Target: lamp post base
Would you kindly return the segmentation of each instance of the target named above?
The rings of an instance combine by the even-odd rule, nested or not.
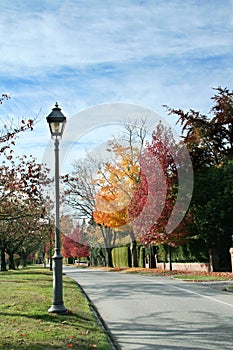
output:
[[[67,313],[67,308],[64,306],[62,294],[63,294],[62,289],[62,261],[63,257],[61,255],[59,250],[55,248],[55,253],[53,257],[53,299],[51,307],[48,310],[49,314],[50,313],[64,314]]]
[[[66,314],[67,312],[67,310],[64,305],[52,305],[48,310],[49,313]]]

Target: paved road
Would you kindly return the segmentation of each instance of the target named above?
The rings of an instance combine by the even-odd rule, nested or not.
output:
[[[70,267],[64,267],[64,272],[79,283],[92,301],[107,324],[120,349],[131,350],[195,350],[199,349],[218,350],[233,350],[233,293],[225,292],[218,285],[184,282],[167,277],[156,277],[85,269],[78,269]]]

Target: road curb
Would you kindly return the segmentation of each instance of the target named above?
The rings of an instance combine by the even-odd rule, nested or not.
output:
[[[84,296],[87,300],[90,307],[95,315],[96,318],[103,330],[106,335],[108,340],[111,345],[113,350],[121,350],[121,348],[115,339],[106,323],[100,314],[98,310],[83,288],[78,282],[74,280],[74,281],[78,287],[81,291]]]

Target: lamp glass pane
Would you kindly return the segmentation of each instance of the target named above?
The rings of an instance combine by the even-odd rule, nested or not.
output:
[[[50,124],[51,130],[53,134],[57,135],[61,134],[63,125],[63,123],[59,122],[53,122],[51,123]]]

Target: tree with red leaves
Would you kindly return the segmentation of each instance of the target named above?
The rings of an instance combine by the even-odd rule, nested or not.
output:
[[[170,129],[159,123],[152,135],[151,141],[147,143],[146,147],[142,153],[140,161],[141,175],[133,199],[129,208],[129,215],[133,223],[134,229],[142,244],[146,246],[155,245],[165,245],[169,249],[173,246],[177,246],[186,242],[189,233],[186,216],[186,224],[180,222],[184,215],[182,201],[175,207],[178,195],[178,170],[182,165],[183,158],[182,155],[182,148],[179,142],[175,141],[172,133]],[[180,217],[176,224],[172,218],[176,214],[176,218]]]
[[[84,238],[83,233],[82,227],[78,223],[75,228],[73,230],[70,235],[66,235],[63,240],[63,250],[62,252],[65,258],[79,259],[80,258],[89,257],[90,253],[89,252],[88,246]]]
[[[160,122],[153,133],[150,141],[145,142],[145,147],[138,148],[131,142],[133,138],[129,138],[128,143],[124,146],[117,142],[113,142],[110,150],[114,157],[111,163],[107,163],[102,169],[97,180],[98,190],[96,197],[96,209],[93,214],[94,220],[99,224],[112,228],[123,228],[122,236],[125,240],[124,231],[127,224],[127,231],[130,237],[131,245],[132,266],[136,266],[137,262],[136,251],[136,240],[140,240],[145,245],[153,244],[156,245],[178,245],[182,243],[187,234],[187,230],[178,230],[172,217],[174,209],[177,218],[183,218],[183,208],[181,203],[175,206],[178,196],[178,173],[183,165],[182,145],[175,141],[171,130],[165,126]],[[176,220],[178,225],[181,221]],[[143,146],[144,142],[139,142]]]
[[[1,269],[6,271],[5,258],[5,251],[9,254],[11,261],[10,267],[14,269],[13,255],[22,248],[23,244],[27,241],[29,235],[34,235],[34,239],[41,230],[43,222],[47,209],[43,193],[44,186],[50,182],[47,176],[49,171],[41,164],[37,164],[35,160],[25,156],[16,163],[13,160],[9,161],[7,165],[3,164],[0,169],[0,238],[1,260],[2,264]]]
[[[23,119],[17,126],[13,123],[6,123],[0,131],[0,157],[2,155],[0,167],[0,239],[1,261],[1,270],[6,270],[5,252],[9,253],[10,261],[10,267],[14,269],[14,262],[13,258],[15,253],[21,249],[29,235],[35,238],[37,233],[41,230],[41,223],[46,211],[45,203],[42,190],[47,183],[51,182],[48,179],[48,170],[41,164],[39,164],[31,157],[24,156],[18,159],[13,157],[13,147],[15,144],[16,135],[27,130],[32,130],[33,120],[29,119],[27,122]],[[0,106],[4,101],[9,100],[9,95],[2,94],[0,101]]]

